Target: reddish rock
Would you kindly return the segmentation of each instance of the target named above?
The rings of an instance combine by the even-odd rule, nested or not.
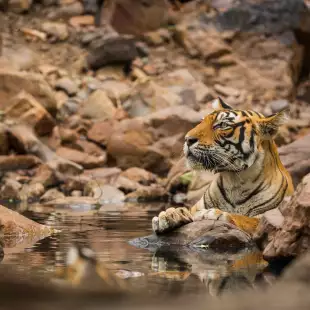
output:
[[[128,179],[141,184],[142,185],[149,185],[158,181],[158,177],[154,174],[141,168],[133,167],[123,171],[120,175],[120,176],[128,178]]]
[[[47,111],[53,115],[55,115],[57,108],[57,102],[55,98],[54,94],[47,82],[42,79],[41,75],[31,73],[21,72],[10,70],[0,69],[0,91],[3,91],[7,96],[8,99],[14,96],[23,90],[33,96]]]
[[[12,98],[9,102],[9,106],[5,111],[5,115],[6,119],[12,119],[19,123],[24,123],[34,128],[35,132],[39,135],[45,135],[50,133],[55,125],[55,121],[52,117],[40,103],[32,96],[26,92],[22,91],[16,96]]]
[[[80,151],[65,147],[61,147],[57,149],[56,154],[63,158],[78,164],[87,169],[95,168],[103,166],[106,162],[106,156],[102,155],[103,156],[94,156]]]
[[[6,208],[0,205],[0,225],[1,235],[3,236],[2,241],[4,244],[4,246],[8,246],[9,244],[22,242],[25,238],[36,239],[46,237],[57,231],[51,227],[39,224],[27,218],[16,212]]]
[[[300,183],[290,201],[285,205],[281,207],[281,211],[284,217],[283,223],[272,237],[271,240],[265,248],[263,253],[266,260],[270,260],[281,257],[289,257],[296,256],[309,251],[310,247],[310,174],[303,178],[302,183]]]
[[[36,166],[41,163],[42,163],[40,159],[38,157],[31,155],[12,155],[8,156],[0,156],[0,171],[7,171],[23,169],[30,169]]]
[[[95,122],[92,126],[88,131],[87,136],[89,140],[93,141],[102,145],[106,145],[107,142],[113,132],[113,123],[110,121],[104,121],[102,122]]]
[[[56,176],[54,171],[46,164],[42,164],[44,165],[40,165],[38,169],[37,169],[33,178],[31,178],[31,184],[41,184],[45,187],[49,187],[54,186],[59,182]]]
[[[295,186],[299,183],[306,174],[310,173],[310,136],[309,134],[297,140],[292,143],[285,146],[279,147],[279,154],[282,162],[286,168],[287,168],[293,179],[293,182]]]

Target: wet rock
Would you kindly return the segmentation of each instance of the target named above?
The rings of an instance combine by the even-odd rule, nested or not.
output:
[[[12,155],[8,156],[0,156],[0,171],[10,171],[24,169],[30,169],[42,163],[41,161],[38,157],[31,155]]]
[[[106,144],[113,132],[113,122],[109,121],[99,121],[94,123],[90,129],[88,130],[87,135],[88,139],[97,143],[104,146]]]
[[[54,171],[46,164],[42,164],[44,165],[40,165],[35,174],[30,183],[33,184],[41,184],[45,187],[48,187],[55,186],[59,181],[56,176],[55,171]]]
[[[93,49],[88,55],[87,60],[88,65],[91,69],[96,70],[103,66],[117,64],[127,64],[133,61],[137,57],[139,56],[138,51],[135,44],[135,40],[130,38],[120,37],[113,37],[115,38],[110,38],[104,41],[102,45],[98,47]]]
[[[56,90],[62,90],[66,92],[69,96],[74,96],[78,91],[78,87],[75,82],[71,80],[71,79],[67,77],[63,77],[56,82],[55,87]]]
[[[269,102],[269,105],[272,111],[272,113],[276,113],[282,110],[289,108],[289,104],[290,105],[288,101],[286,100],[276,100]]]
[[[0,224],[1,233],[4,237],[2,241],[4,242],[4,246],[9,243],[16,239],[20,239],[29,238],[43,238],[48,236],[57,231],[51,227],[39,224],[25,217],[14,211],[8,209],[0,205],[0,218],[1,226]]]
[[[6,119],[14,120],[19,123],[23,123],[32,126],[37,134],[41,136],[46,135],[52,132],[53,127],[55,126],[55,122],[51,115],[47,112],[45,108],[32,96],[28,93],[22,91],[16,96],[11,99],[8,104],[8,108],[4,111]]]
[[[253,246],[250,236],[239,230],[233,225],[219,221],[203,220],[204,221],[193,222],[186,225],[169,233],[161,235],[155,235],[155,234],[145,237],[138,238],[130,241],[130,244],[138,247],[150,249],[169,247],[189,247],[194,249],[205,248],[220,252],[236,252],[241,249]]]
[[[92,93],[86,101],[82,105],[80,110],[80,114],[85,117],[93,119],[99,119],[104,120],[113,118],[114,115],[116,111],[116,109],[114,106],[112,101],[110,100],[105,91],[100,90],[96,90],[96,91]]]
[[[49,112],[53,115],[55,115],[57,108],[57,101],[56,101],[52,90],[48,84],[44,81],[40,75],[32,73],[20,72],[10,70],[0,69],[0,90],[6,94],[8,98],[15,96],[22,90],[28,93],[37,99],[40,104]]]
[[[45,190],[44,186],[40,183],[30,183],[32,184],[23,185],[23,186],[19,194],[19,197],[21,201],[33,201],[37,200],[42,196],[45,191]]]
[[[105,182],[101,182],[97,180],[93,180],[89,182],[88,182],[84,190],[84,195],[93,197],[97,199],[97,200],[100,204],[109,203],[115,203],[124,201],[125,197],[124,193],[111,185],[105,184]]]
[[[73,206],[71,205],[79,205],[77,206],[86,205],[96,205],[98,202],[96,198],[90,197],[74,197],[70,196],[72,197],[57,198],[46,203],[46,204],[55,205],[62,205],[66,206],[67,205],[71,207]]]
[[[310,221],[309,219],[310,215],[310,174],[304,177],[301,183],[297,188],[294,194],[289,202],[280,209],[284,217],[283,223],[273,237],[270,243],[265,248],[263,253],[266,260],[270,260],[281,257],[294,257],[310,250]]]
[[[65,195],[57,189],[56,188],[52,188],[45,192],[44,195],[41,196],[40,201],[42,203],[46,203],[54,200],[61,199],[65,198]]]
[[[99,156],[94,156],[77,150],[65,147],[61,147],[57,149],[56,154],[63,158],[76,163],[87,169],[90,169],[99,167],[103,166],[106,162],[107,159],[105,155]]]
[[[12,179],[9,179],[5,180],[3,185],[1,186],[0,191],[0,198],[3,199],[9,199],[18,200],[19,198],[19,194],[22,187],[22,184]]]
[[[7,130],[5,126],[1,124],[0,125],[0,155],[7,155],[9,150],[9,143]]]
[[[299,183],[306,174],[310,173],[310,135],[306,135],[290,144],[283,146],[279,149],[279,153],[281,160],[284,165],[288,170],[292,177],[294,185],[295,187]]]

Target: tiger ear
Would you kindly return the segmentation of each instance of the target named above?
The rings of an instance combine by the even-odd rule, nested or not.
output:
[[[213,101],[212,104],[212,108],[216,110],[233,109],[232,107],[225,103],[222,99],[222,98],[219,97]]]
[[[272,139],[277,133],[279,128],[282,124],[284,124],[287,119],[287,117],[286,113],[288,110],[288,108],[277,113],[271,115],[262,119],[257,120],[257,121],[259,128],[259,132],[261,136],[264,140]]]

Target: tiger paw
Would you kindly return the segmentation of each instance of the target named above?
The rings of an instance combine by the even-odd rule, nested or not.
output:
[[[235,226],[235,222],[232,215],[230,213],[222,211],[219,209],[213,208],[209,208],[211,209],[207,209],[201,210],[195,213],[193,217],[193,221],[210,220],[219,220],[224,222],[234,224]]]
[[[192,215],[191,214],[189,210],[183,207],[179,208],[170,208],[165,211],[163,211],[157,216],[159,217],[154,217],[152,220],[152,227],[153,231],[157,234],[161,234],[172,230],[180,227],[193,221]]]

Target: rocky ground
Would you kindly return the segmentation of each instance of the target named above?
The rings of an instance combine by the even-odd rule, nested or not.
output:
[[[199,122],[210,111],[209,101],[220,96],[235,107],[249,108],[268,114],[290,107],[290,119],[281,129],[277,141],[283,162],[292,174],[296,186],[310,170],[309,156],[310,150],[310,65],[309,61],[310,11],[307,1],[297,0],[267,1],[251,0],[171,1],[132,1],[128,0],[104,1],[100,12],[95,1],[62,0],[22,1],[1,1],[0,23],[2,27],[0,50],[0,197],[2,201],[22,201],[65,204],[74,201],[102,204],[106,202],[167,200],[177,203],[191,203],[199,198],[205,185],[213,178],[210,174],[197,175],[185,169],[182,149],[184,134]],[[303,251],[309,247],[309,227],[298,218],[301,213],[309,217],[310,201],[298,198],[288,203],[296,206],[297,219],[289,212],[283,212],[284,221],[294,233],[304,231],[306,236],[301,247]],[[287,248],[280,250],[278,244],[284,238],[283,227],[272,225],[274,234],[268,235],[269,252],[285,255],[294,255],[300,251],[290,247],[296,240],[287,240]],[[308,182],[304,180],[296,194],[308,190]]]

